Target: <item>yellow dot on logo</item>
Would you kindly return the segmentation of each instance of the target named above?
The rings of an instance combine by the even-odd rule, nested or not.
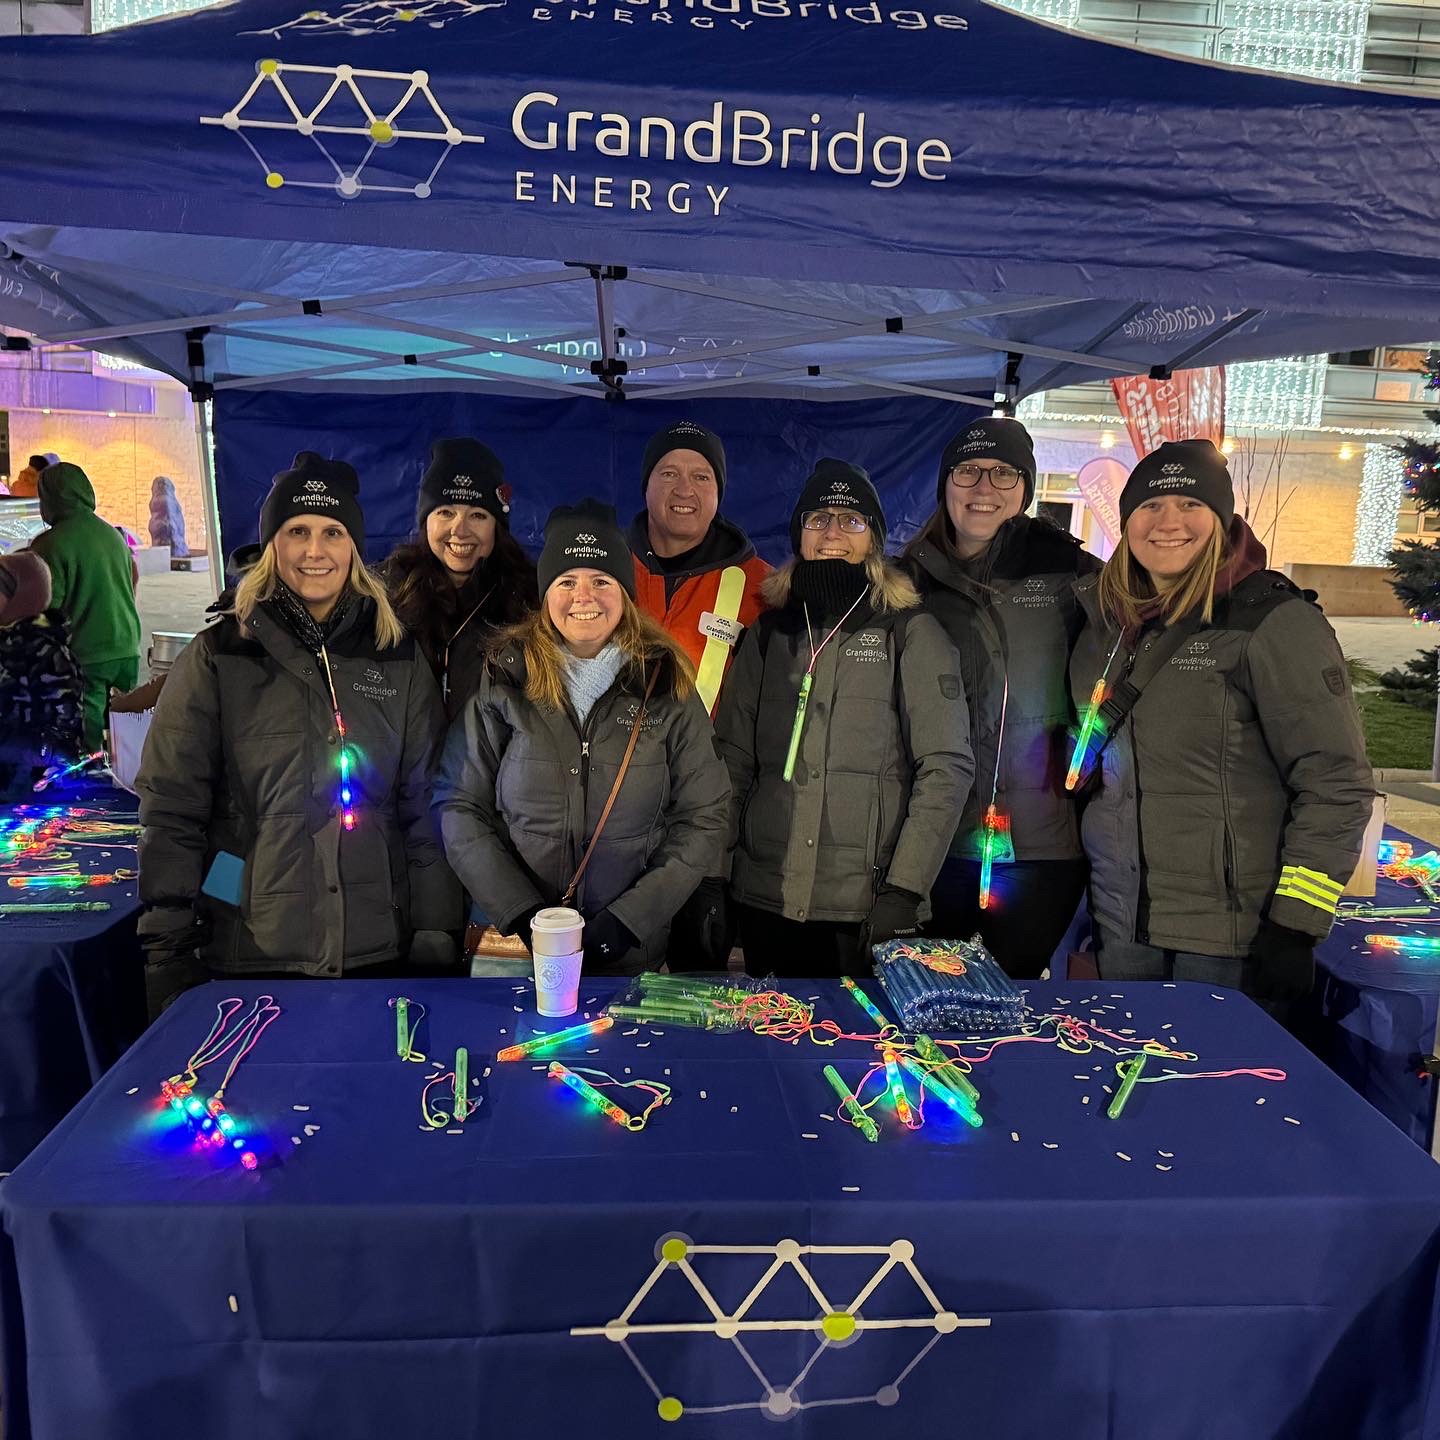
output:
[[[259,69],[262,74],[273,75],[278,72],[279,65],[277,61],[272,59],[265,59],[260,62]]]
[[[265,182],[268,187],[274,189],[280,188],[284,184],[283,176],[277,172],[269,172],[265,178]]]
[[[665,1241],[662,1246],[662,1257],[669,1262],[677,1262],[685,1258],[688,1252],[688,1248],[684,1240],[677,1238],[672,1238]]]
[[[660,1419],[671,1422],[676,1421],[683,1415],[683,1405],[676,1397],[663,1397],[658,1404],[657,1409]]]
[[[376,121],[370,125],[369,130],[370,137],[377,142],[382,143],[387,142],[393,138],[393,129],[389,123],[382,121]]]
[[[832,1312],[824,1317],[822,1324],[823,1331],[827,1338],[837,1342],[850,1338],[855,1331],[856,1323],[852,1315],[841,1312]]]

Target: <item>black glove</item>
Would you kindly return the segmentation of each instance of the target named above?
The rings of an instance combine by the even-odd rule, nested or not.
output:
[[[639,944],[638,938],[607,908],[585,921],[583,936],[584,963],[586,968],[601,971],[612,969],[623,956]]]
[[[672,920],[668,958],[671,971],[726,971],[730,952],[735,942],[736,922],[726,883],[716,878],[704,879]]]
[[[861,949],[865,959],[870,960],[872,947],[894,938],[914,936],[919,933],[918,910],[923,901],[921,897],[901,888],[884,885],[880,889],[861,928]]]
[[[144,976],[148,1017],[151,1023],[184,992],[208,981],[211,975],[196,951],[151,950],[147,953]]]
[[[1261,924],[1249,953],[1251,991],[1256,999],[1278,1002],[1297,1001],[1308,994],[1314,982],[1314,950],[1317,938],[1264,919]]]
[[[455,941],[448,932],[438,930],[426,929],[413,932],[408,955],[408,964],[410,968],[422,973],[439,974],[453,973],[456,968],[457,957]]]

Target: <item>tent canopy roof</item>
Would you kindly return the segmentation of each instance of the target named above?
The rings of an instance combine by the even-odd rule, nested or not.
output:
[[[92,38],[48,37],[0,44],[0,323],[124,353],[180,376],[229,388],[476,387],[516,393],[682,398],[695,392],[822,399],[915,392],[986,404],[997,387],[1019,394],[1119,373],[1374,345],[1402,333],[1440,334],[1440,262],[1431,231],[1440,204],[1440,102],[1182,61],[1078,36],[975,0],[931,0],[915,6],[816,0],[368,0],[306,11],[303,0],[244,0]]]

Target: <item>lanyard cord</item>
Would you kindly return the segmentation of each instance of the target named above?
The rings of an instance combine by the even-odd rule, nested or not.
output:
[[[460,634],[495,592],[496,587],[492,586],[455,629],[445,644],[442,653],[442,698],[448,698],[449,686],[449,673],[448,664],[451,647]]]
[[[787,784],[792,780],[799,748],[814,670],[819,655],[835,636],[866,594],[863,589],[816,648],[807,603],[801,602],[806,625],[807,640],[811,650],[811,659],[802,677],[782,777]]]
[[[993,811],[998,795],[998,781],[1002,759],[1008,707],[1008,670],[1003,679],[1002,705],[998,730],[996,754],[990,802],[990,806]]]
[[[340,742],[340,753],[339,760],[341,776],[340,796],[343,828],[347,831],[353,830],[356,822],[352,801],[353,797],[350,781],[352,761],[344,720],[340,707],[326,648],[322,642],[319,652],[332,702],[333,715]]]

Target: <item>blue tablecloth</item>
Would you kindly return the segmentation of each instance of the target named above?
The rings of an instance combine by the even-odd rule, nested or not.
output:
[[[111,911],[0,917],[0,1175],[12,1170],[139,1035],[145,1024],[143,957],[135,935],[138,905],[135,882],[87,888],[76,896],[10,888],[4,879],[16,870],[52,868],[50,859],[0,869],[0,900],[5,903],[62,902],[72,898],[110,903]],[[36,797],[37,803],[75,805],[97,810],[97,817],[133,820],[138,802],[122,792],[92,787]],[[95,848],[75,846],[69,853],[82,871],[92,874],[136,869],[136,849],[132,843]]]
[[[1436,1083],[1418,1072],[1418,1059],[1433,1050],[1440,1007],[1440,958],[1405,956],[1364,944],[1366,934],[1409,934],[1440,938],[1440,925],[1419,926],[1396,920],[1353,919],[1339,922],[1316,952],[1321,979],[1313,998],[1320,1023],[1304,1026],[1305,1039],[1323,1059],[1418,1144],[1429,1150],[1436,1103]],[[1423,893],[1380,876],[1373,902],[1346,898],[1341,905],[1371,904],[1388,907],[1428,903]],[[1437,847],[1388,825],[1383,838],[1411,843],[1417,856]]]
[[[853,1082],[870,1048],[619,1027],[567,1059],[675,1088],[644,1132],[630,1133],[596,1115],[529,1061],[493,1064],[494,1049],[534,1032],[530,994],[505,980],[416,982],[405,988],[430,1008],[416,1044],[434,1056],[469,1047],[480,1108],[459,1134],[421,1130],[420,1092],[429,1069],[396,1058],[392,981],[277,983],[282,1012],[226,1092],[232,1113],[266,1144],[258,1171],[216,1163],[172,1128],[156,1089],[206,1034],[218,999],[262,987],[207,987],[182,998],[0,1189],[0,1302],[11,1325],[9,1440],[257,1440],[412,1436],[773,1437],[776,1416],[807,1440],[942,1432],[1078,1440],[1241,1440],[1309,1436],[1386,1440],[1440,1434],[1429,1405],[1440,1259],[1440,1169],[1239,993],[1185,985],[1034,985],[1030,999],[1138,1032],[1171,1036],[1212,1070],[1278,1065],[1284,1082],[1247,1077],[1141,1085],[1117,1122],[1103,1116],[1114,1056],[1013,1043],[978,1070],[986,1123],[975,1131],[932,1106],[923,1130],[904,1132],[883,1105],[880,1144],[835,1121],[820,1065],[831,1058]],[[879,1271],[858,1312],[867,1325],[830,1343],[812,1328],[823,1314],[843,1317]],[[838,987],[813,983],[820,1015],[867,1023]],[[806,1326],[730,1332],[737,1317]],[[689,1272],[656,1257],[681,1236]],[[581,991],[592,1014],[612,989],[595,981]]]

